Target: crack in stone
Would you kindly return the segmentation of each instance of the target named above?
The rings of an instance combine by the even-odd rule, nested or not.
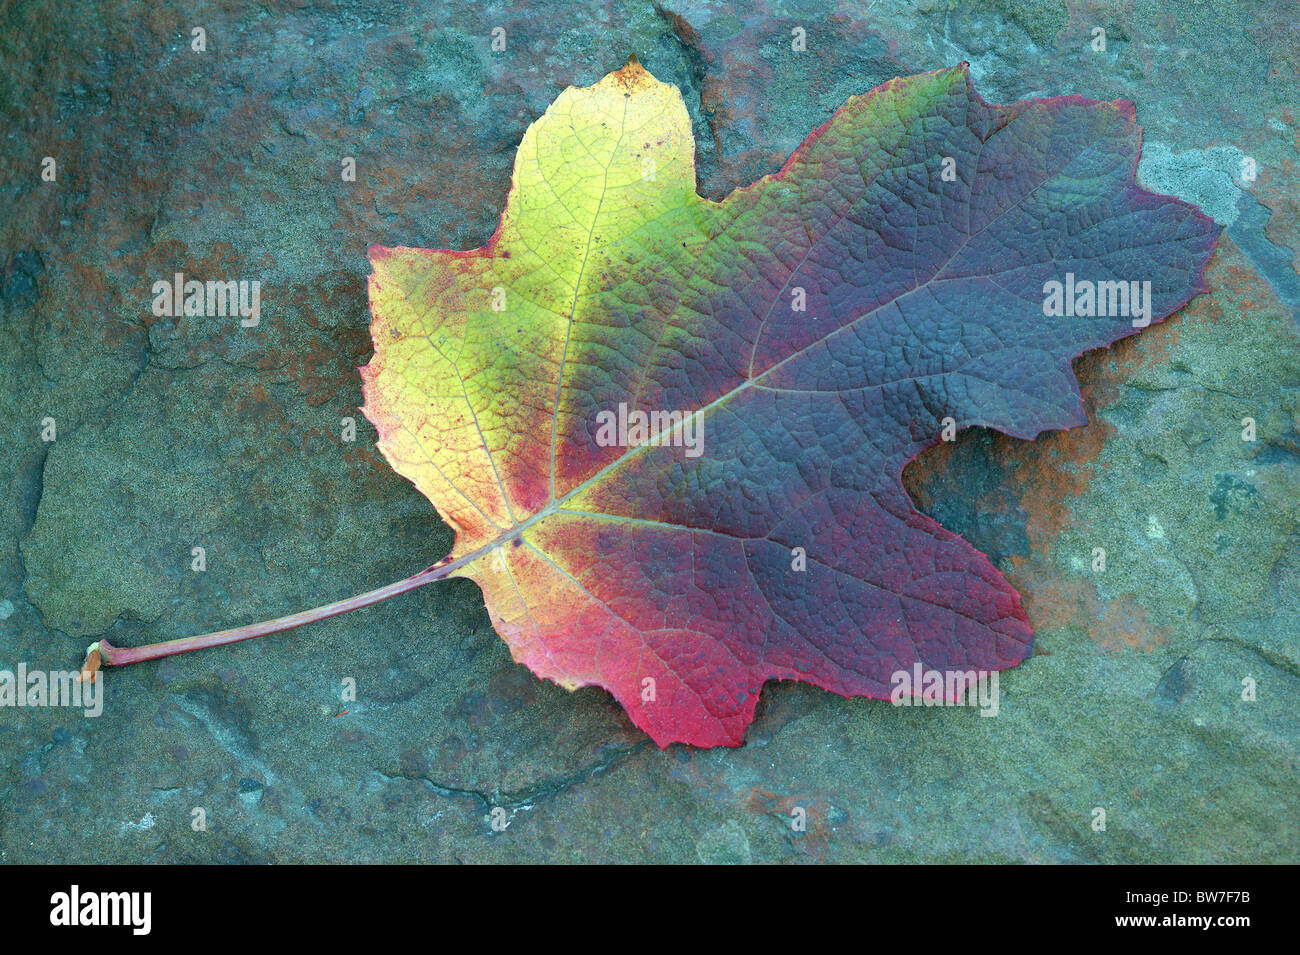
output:
[[[1295,664],[1278,653],[1256,645],[1251,644],[1239,638],[1226,636],[1212,636],[1203,638],[1197,645],[1198,647],[1206,643],[1221,643],[1234,645],[1259,657],[1268,665],[1296,677],[1300,677],[1300,671]]]
[[[518,791],[504,791],[497,789],[492,792],[450,786],[431,779],[428,775],[398,772],[388,773],[378,769],[373,771],[386,780],[403,780],[420,783],[439,795],[450,798],[469,798],[475,800],[486,810],[502,808],[514,811],[531,808],[562,793],[566,790],[601,775],[650,744],[647,738],[631,746],[617,749],[605,759],[566,775],[544,780]]]
[[[722,147],[713,113],[705,108],[704,96],[711,56],[701,43],[698,33],[684,16],[657,3],[652,6],[656,14],[665,24],[681,48],[687,61],[694,99],[699,105],[691,117],[693,129],[697,127],[707,130],[712,144],[712,163],[708,162],[709,151],[696,142],[697,177],[701,187],[720,163],[722,155]],[[712,171],[706,165],[715,167]]]

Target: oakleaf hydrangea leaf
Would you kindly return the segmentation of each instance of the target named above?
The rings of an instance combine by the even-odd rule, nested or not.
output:
[[[1219,229],[1194,207],[1135,185],[1140,133],[1131,104],[1070,97],[991,106],[974,93],[965,65],[887,83],[849,101],[801,144],[781,171],[714,203],[695,194],[694,145],[681,95],[633,62],[588,89],[568,88],[522,138],[501,224],[487,246],[470,252],[371,247],[374,359],[362,370],[368,414],[386,459],[425,494],[457,532],[450,564],[480,585],[493,623],[517,661],[565,687],[604,686],[658,744],[739,745],[766,679],[802,680],[843,695],[888,698],[897,671],[996,671],[1019,664],[1031,650],[1032,631],[1015,590],[977,549],[916,511],[900,480],[904,465],[950,430],[984,425],[1021,438],[1086,422],[1070,360],[1171,314],[1197,293]]]

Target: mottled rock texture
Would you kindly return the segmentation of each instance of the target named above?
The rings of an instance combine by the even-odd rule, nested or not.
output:
[[[1138,180],[1204,205],[1229,228],[1206,277],[1212,292],[1160,327],[1076,362],[1092,424],[1025,444],[973,431],[915,461],[907,476],[917,503],[988,553],[1023,595],[1040,652],[1003,679],[999,716],[843,699],[805,687],[769,684],[743,750],[656,749],[595,689],[571,695],[514,665],[469,582],[447,582],[301,632],[108,673],[103,716],[68,709],[0,710],[0,861],[1300,861],[1296,786],[1300,603],[1300,364],[1297,360],[1297,3],[1155,2],[871,2],[846,4],[552,3],[421,6],[381,2],[205,4],[197,14],[166,3],[20,3],[0,12],[0,185],[0,358],[6,413],[0,420],[0,667],[72,668],[94,634],[124,645],[178,637],[302,608],[390,582],[442,557],[452,539],[431,508],[374,450],[355,369],[369,358],[366,245],[477,248],[495,228],[521,132],[567,84],[591,84],[633,55],[685,94],[699,148],[700,192],[715,198],[771,170],[846,97],[892,77],[969,61],[979,91],[992,100],[1072,93],[1133,100],[1148,143]],[[151,284],[175,274],[262,282],[262,320],[154,317]],[[342,418],[356,418],[357,441],[341,441]],[[190,570],[192,547],[205,547],[207,570]],[[56,159],[57,181],[41,181],[44,156]],[[356,158],[356,182],[340,178],[343,157]],[[796,807],[808,812],[805,834],[788,825]],[[206,52],[190,49],[192,28],[206,30]],[[340,702],[344,679],[356,680],[358,700]],[[488,825],[493,807],[506,809],[508,829]],[[207,832],[190,828],[194,808],[206,809]],[[795,27],[806,30],[807,52],[790,49]],[[1094,27],[1106,30],[1106,51],[1091,49]],[[506,50],[491,50],[493,28],[505,29]],[[58,441],[40,439],[49,416]]]

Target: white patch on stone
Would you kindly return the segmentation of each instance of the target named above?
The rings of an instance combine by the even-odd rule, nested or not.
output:
[[[150,830],[155,826],[156,821],[154,816],[151,812],[147,812],[138,822],[127,821],[122,824],[121,829],[123,832],[132,831],[140,832]]]
[[[1144,143],[1137,173],[1139,184],[1156,193],[1171,195],[1200,206],[1204,212],[1225,227],[1232,225],[1238,217],[1237,204],[1242,188],[1238,183],[1245,154],[1237,147],[1224,145],[1175,153],[1165,143],[1148,141]]]

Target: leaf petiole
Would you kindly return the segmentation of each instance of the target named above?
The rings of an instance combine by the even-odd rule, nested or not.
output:
[[[465,557],[455,561],[448,559],[429,567],[410,577],[371,591],[312,609],[269,620],[192,637],[170,640],[138,647],[115,647],[105,638],[89,646],[82,670],[81,680],[93,680],[100,666],[123,666],[213,647],[221,646],[296,628],[371,605],[447,577],[466,562]]]

